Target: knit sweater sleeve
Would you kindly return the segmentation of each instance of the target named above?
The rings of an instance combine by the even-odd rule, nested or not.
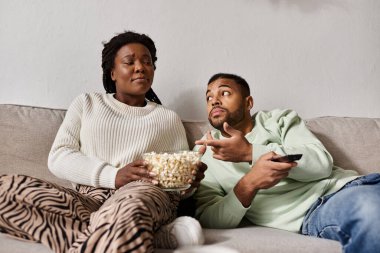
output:
[[[302,159],[297,162],[298,166],[291,170],[288,177],[298,181],[307,182],[318,180],[328,177],[332,173],[333,163],[332,157],[323,145],[310,131],[306,126],[303,120],[299,117],[297,113],[291,110],[281,110],[277,109],[272,111],[259,113],[255,118],[256,129],[260,129],[260,133],[268,133],[267,143],[252,143],[253,147],[253,163],[262,155],[268,152],[273,151],[279,155],[292,154],[303,154]]]
[[[68,180],[74,183],[82,184],[97,187],[115,188],[115,180],[117,169],[106,162],[101,160],[96,157],[90,157],[83,154],[80,150],[80,142],[81,122],[85,105],[85,95],[83,95],[78,97],[72,102],[60,127],[57,134],[48,157],[48,166],[50,171],[57,177]]]

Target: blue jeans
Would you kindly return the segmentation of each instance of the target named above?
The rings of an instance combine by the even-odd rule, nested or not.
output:
[[[304,219],[301,230],[301,234],[340,241],[343,247],[343,252],[348,253],[355,253],[362,252],[367,253],[380,252],[380,174],[374,173],[358,178],[348,183],[341,189],[335,193],[321,197],[311,206]]]

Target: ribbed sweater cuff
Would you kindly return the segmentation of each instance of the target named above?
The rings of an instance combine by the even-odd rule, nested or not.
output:
[[[116,176],[118,169],[112,166],[108,165],[104,167],[100,173],[99,178],[99,183],[100,187],[115,189],[115,182]]]
[[[224,206],[227,206],[231,208],[231,215],[241,218],[245,215],[247,211],[251,206],[247,207],[244,207],[237,197],[233,189],[225,196],[225,201],[226,205]]]

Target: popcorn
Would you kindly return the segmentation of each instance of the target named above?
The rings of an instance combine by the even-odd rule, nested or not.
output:
[[[158,153],[152,152],[143,154],[143,159],[147,162],[149,170],[157,175],[158,184],[161,188],[166,189],[171,189],[186,188],[190,187],[188,180],[193,178],[192,171],[197,169],[196,164],[200,159],[200,155],[198,152],[188,151],[181,151],[176,153]]]

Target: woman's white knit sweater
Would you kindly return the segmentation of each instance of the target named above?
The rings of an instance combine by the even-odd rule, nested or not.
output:
[[[48,158],[48,166],[51,172],[58,177],[68,180],[74,183],[98,187],[115,188],[115,179],[117,170],[134,161],[141,158],[142,153],[153,151],[157,152],[187,150],[188,146],[185,131],[180,118],[176,113],[162,106],[148,101],[145,107],[135,107],[127,105],[115,99],[112,94],[105,94],[93,93],[91,94],[84,94],[76,98],[70,106],[63,122],[57,134]]]

